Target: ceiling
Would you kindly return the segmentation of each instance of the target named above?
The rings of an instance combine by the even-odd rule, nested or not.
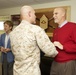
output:
[[[0,0],[0,9],[8,8],[21,6],[26,5],[41,4],[44,3],[48,3],[51,2],[49,3],[53,2],[66,1],[68,0]]]

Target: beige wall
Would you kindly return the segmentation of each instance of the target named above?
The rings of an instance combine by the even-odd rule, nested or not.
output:
[[[75,9],[76,5],[76,0],[70,0],[66,1],[63,1],[51,3],[40,4],[32,5],[30,5],[36,9],[44,8],[48,8],[61,6],[71,6],[71,21],[72,21],[76,22],[76,15],[75,17],[76,13],[76,7]],[[1,9],[0,11],[0,15],[6,15],[19,14],[20,12],[20,8],[22,7],[15,7],[15,8]]]
[[[71,21],[72,21],[76,22],[76,15],[75,17],[76,13],[76,7],[75,9],[76,5],[76,0],[70,0],[66,1],[63,1],[51,3],[40,4],[32,5],[30,5],[36,9],[44,8],[48,8],[61,6],[71,6]],[[0,15],[6,15],[19,14],[20,12],[20,8],[22,7],[15,7],[15,8],[1,9],[0,10]]]

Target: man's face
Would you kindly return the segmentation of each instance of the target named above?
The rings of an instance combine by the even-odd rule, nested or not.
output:
[[[60,24],[61,20],[62,22],[63,16],[63,11],[62,13],[61,9],[55,9],[53,13],[54,22]]]

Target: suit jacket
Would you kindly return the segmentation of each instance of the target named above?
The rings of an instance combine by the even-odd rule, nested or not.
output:
[[[12,51],[8,51],[10,52],[4,53],[2,51],[2,62],[3,60],[3,56],[4,58],[7,54],[7,61],[9,62],[13,62],[14,61],[14,57]],[[5,47],[5,39],[6,33],[5,33],[1,35],[0,38],[0,46]],[[10,40],[9,38],[7,45],[8,46],[6,47],[11,49]]]

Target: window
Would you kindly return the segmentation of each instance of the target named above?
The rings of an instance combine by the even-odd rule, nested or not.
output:
[[[4,22],[2,21],[0,21],[0,30],[4,30]]]

